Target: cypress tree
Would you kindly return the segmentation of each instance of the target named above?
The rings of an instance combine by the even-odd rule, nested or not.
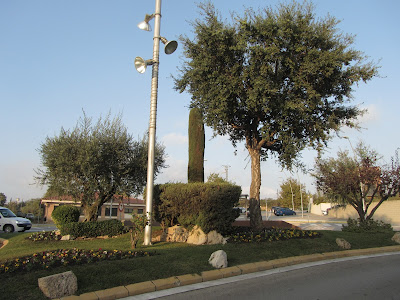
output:
[[[188,182],[204,182],[204,160],[205,138],[203,116],[199,108],[193,108],[190,110],[189,119],[188,135],[189,137],[189,151],[188,174]]]

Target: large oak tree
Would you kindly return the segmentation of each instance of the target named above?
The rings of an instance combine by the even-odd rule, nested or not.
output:
[[[136,141],[122,123],[120,116],[111,119],[109,114],[106,118],[101,118],[94,124],[90,118],[85,115],[78,122],[75,128],[71,130],[66,130],[62,128],[58,136],[48,137],[38,150],[41,156],[41,161],[44,168],[37,170],[37,181],[43,185],[48,185],[48,195],[65,196],[72,196],[75,201],[80,201],[87,221],[97,220],[97,212],[99,207],[116,195],[125,195],[138,194],[142,192],[147,180],[147,152],[148,147],[147,138]],[[165,166],[164,146],[156,143],[155,156],[155,175]]]
[[[342,34],[337,27],[338,22],[334,17],[316,18],[313,5],[307,3],[300,4],[292,3],[287,5],[283,4],[279,5],[276,10],[269,8],[255,12],[249,8],[242,16],[234,15],[230,24],[222,19],[211,3],[199,4],[202,18],[192,22],[194,33],[194,39],[185,36],[181,37],[186,58],[175,81],[175,88],[181,92],[186,91],[191,94],[191,106],[201,108],[206,125],[211,126],[218,135],[228,135],[234,146],[243,140],[251,158],[250,214],[252,227],[258,227],[261,223],[261,213],[259,207],[261,180],[260,161],[266,159],[273,153],[283,167],[289,168],[298,160],[300,151],[307,147],[319,150],[326,144],[334,131],[338,131],[344,125],[354,127],[356,118],[363,112],[356,106],[350,104],[353,85],[360,81],[367,81],[377,75],[377,67],[368,61],[362,53],[352,48],[353,36]]]

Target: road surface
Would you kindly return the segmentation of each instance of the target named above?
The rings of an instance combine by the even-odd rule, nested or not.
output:
[[[400,299],[400,253],[338,259],[329,261],[318,262],[282,268],[256,273],[244,275],[167,290],[125,298],[126,300],[143,299],[155,299],[172,300],[188,299],[192,300],[215,299],[221,300],[244,299],[290,299],[303,300],[316,299],[325,300],[390,299]]]

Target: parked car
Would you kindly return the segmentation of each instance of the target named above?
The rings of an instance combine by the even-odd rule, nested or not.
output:
[[[273,213],[277,216],[294,215],[296,215],[295,211],[292,210],[288,208],[280,208],[278,209]]]
[[[32,226],[32,224],[30,220],[25,218],[19,217],[16,216],[12,211],[5,207],[0,207],[0,230],[2,230],[7,233],[10,233],[15,231],[22,232],[26,230],[29,230]]]
[[[274,214],[276,211],[277,210],[281,208],[282,207],[274,206],[271,208],[271,210]]]
[[[25,218],[30,219],[30,220],[34,219],[34,214],[32,213],[27,213],[25,216]]]

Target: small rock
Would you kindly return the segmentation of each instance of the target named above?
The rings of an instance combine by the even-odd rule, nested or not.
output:
[[[77,282],[77,278],[72,271],[66,272],[49,276],[40,278],[38,279],[38,283],[39,287],[46,297],[53,299],[68,296],[75,294],[78,288]]]
[[[224,238],[221,234],[214,230],[207,234],[207,244],[226,244],[227,242],[227,238]]]
[[[62,242],[63,241],[70,240],[72,239],[71,236],[71,235],[65,235],[61,237]]]
[[[218,269],[222,268],[226,268],[228,265],[227,256],[226,252],[222,250],[219,250],[212,253],[209,259],[209,263],[215,268],[219,268]]]
[[[351,249],[351,244],[344,239],[342,238],[337,238],[336,241],[337,245],[341,248],[346,250]]]
[[[396,232],[392,238],[391,240],[397,243],[398,244],[400,244],[400,232]]]

